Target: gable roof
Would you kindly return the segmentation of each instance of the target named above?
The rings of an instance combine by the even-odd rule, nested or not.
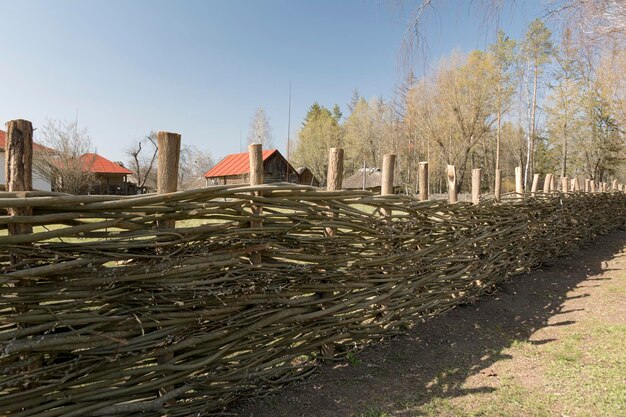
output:
[[[1,130],[0,131],[0,151],[5,151],[6,147],[6,132]],[[33,142],[33,149],[36,150],[44,150],[49,149],[37,143]]]
[[[133,174],[133,172],[120,165],[105,158],[95,153],[87,153],[81,156],[81,158],[85,171],[96,173],[107,174]]]
[[[211,169],[203,175],[206,178],[239,175],[249,173],[249,153],[245,152],[243,153],[229,154]],[[276,153],[282,156],[277,149],[270,150],[262,150],[262,160],[265,161]]]

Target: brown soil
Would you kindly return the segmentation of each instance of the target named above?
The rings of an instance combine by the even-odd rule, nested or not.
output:
[[[273,396],[239,402],[225,413],[242,417],[263,417],[300,416],[333,417],[365,415],[364,411],[373,406],[395,417],[413,416],[415,407],[437,398],[450,399],[497,390],[501,379],[507,376],[500,373],[514,368],[515,378],[527,386],[542,387],[542,373],[532,357],[516,358],[515,367],[497,365],[512,357],[506,350],[520,341],[534,345],[550,344],[560,338],[559,327],[575,323],[590,312],[623,323],[626,316],[625,302],[609,310],[604,308],[599,287],[611,285],[610,270],[626,270],[626,256],[616,256],[625,249],[626,231],[619,231],[603,237],[572,257],[560,259],[529,274],[516,277],[510,282],[500,285],[497,293],[485,297],[475,304],[461,306],[443,315],[415,326],[403,335],[367,348],[352,361],[322,366],[309,378],[288,387]]]

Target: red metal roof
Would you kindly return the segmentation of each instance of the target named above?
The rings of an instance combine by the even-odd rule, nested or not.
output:
[[[0,150],[4,150],[6,147],[6,132],[0,130]],[[34,142],[33,143],[33,149],[38,150],[42,150],[49,149],[45,147]]]
[[[214,167],[204,174],[205,178],[219,177],[237,175],[249,173],[249,153],[245,153],[229,154],[217,164]],[[279,151],[276,148],[271,150],[262,150],[262,157],[263,161],[267,160],[271,156]]]
[[[125,168],[120,165],[105,158],[97,154],[93,153],[87,153],[81,156],[85,170],[95,173],[110,174],[133,174],[133,172]]]

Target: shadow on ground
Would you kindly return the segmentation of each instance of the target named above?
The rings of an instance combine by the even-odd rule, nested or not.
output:
[[[603,280],[598,275],[606,271],[606,262],[622,249],[626,240],[626,231],[619,231],[600,238],[586,248],[569,257],[557,260],[532,273],[514,277],[511,282],[500,285],[496,293],[482,298],[479,302],[459,307],[443,315],[419,324],[403,335],[369,348],[348,363],[320,367],[312,377],[303,382],[295,384],[270,397],[242,401],[226,412],[232,415],[256,417],[304,416],[335,417],[359,415],[372,406],[386,411],[395,417],[414,415],[405,411],[407,402],[416,407],[435,398],[451,398],[479,392],[489,392],[497,389],[489,386],[468,390],[462,386],[468,377],[480,373],[491,377],[489,368],[496,362],[511,358],[502,352],[515,343],[522,341],[534,344],[549,344],[555,339],[528,340],[535,331],[546,326],[567,326],[575,322],[568,320],[558,320],[559,315],[575,310],[565,310],[562,305],[568,298],[568,293],[584,281]]]

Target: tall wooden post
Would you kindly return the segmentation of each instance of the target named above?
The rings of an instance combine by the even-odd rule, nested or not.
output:
[[[6,131],[5,164],[6,191],[14,192],[17,191],[32,191],[32,160],[33,144],[32,137],[33,133],[32,122],[20,119],[10,121],[6,123],[7,133]],[[32,233],[32,225],[26,224],[8,224],[8,231],[10,235],[27,234]],[[13,216],[19,216],[30,215],[33,211],[29,208],[12,208],[8,207],[8,215]]]
[[[616,179],[614,179],[612,183],[612,187],[611,185],[612,190],[617,190],[618,188],[618,180]]]
[[[329,151],[329,156],[327,176],[327,191],[334,191],[341,190],[342,186],[343,172],[343,161],[344,151],[340,148],[331,148]],[[336,232],[336,228],[326,228],[325,231],[327,236],[334,236]],[[334,217],[334,213],[329,212],[329,217]]]
[[[571,188],[574,192],[578,192],[580,191],[580,187],[579,178],[577,177],[575,177],[571,179]]]
[[[340,148],[331,148],[329,151],[327,178],[327,191],[336,191],[341,190],[342,186],[343,172],[343,163],[344,151]],[[335,349],[333,343],[327,343],[320,346],[320,351],[323,358],[333,358]],[[324,300],[333,296],[333,292],[319,292],[319,296],[322,301],[322,306],[324,306]],[[326,236],[331,237],[336,235],[336,228],[328,227],[324,229]],[[328,217],[334,217],[335,213],[328,211]]]
[[[590,180],[590,192],[592,193],[596,193],[596,183],[594,179]]]
[[[523,196],[524,192],[523,185],[523,181],[522,166],[517,166],[519,167],[515,167],[515,180],[516,194],[519,196]]]
[[[495,173],[494,196],[496,202],[500,202],[501,200],[501,176],[502,170],[496,168]]]
[[[264,183],[263,178],[264,175],[263,170],[262,144],[256,143],[249,145],[249,159],[250,181],[250,186],[261,185]],[[260,252],[252,252],[250,258],[251,264],[260,264],[262,260]],[[262,207],[252,203],[252,213],[254,216],[262,214]],[[251,227],[253,228],[262,227],[262,221],[258,220],[251,220]],[[254,193],[258,196],[262,194],[259,191]]]
[[[382,174],[381,183],[381,195],[390,195],[394,194],[394,174],[396,155],[392,154],[386,154],[383,158]],[[381,213],[385,216],[391,216],[391,210],[387,210],[383,209]]]
[[[561,178],[561,189],[562,193],[568,193],[569,191],[569,178],[566,176],[562,177]]]
[[[457,203],[458,199],[457,194],[457,188],[456,169],[454,165],[447,165],[447,175],[448,191],[449,203],[453,204]]]
[[[584,192],[590,192],[591,190],[591,186],[590,184],[591,180],[587,178],[587,179],[584,180]]]
[[[419,165],[419,173],[418,171],[419,177],[419,201],[427,201],[429,198],[429,191],[428,187],[429,177],[428,162],[420,162]]]
[[[157,194],[165,194],[177,191],[181,140],[181,134],[162,131],[157,132],[158,165],[157,176]],[[158,364],[166,364],[172,361],[174,357],[173,352],[168,352],[157,357]],[[176,220],[160,220],[156,222],[158,228],[167,229],[175,227]],[[174,390],[175,386],[162,386],[158,393],[162,396]],[[166,403],[171,405],[175,403],[176,399],[171,399]]]
[[[163,194],[177,191],[179,165],[181,141],[181,134],[161,131],[157,135],[158,157],[157,184],[157,194]],[[175,220],[162,220],[157,222],[158,228],[175,228]]]
[[[552,179],[552,174],[547,173],[545,177],[543,191],[546,194],[550,192]]]
[[[480,194],[481,174],[481,170],[482,169],[478,168],[472,170],[472,203],[477,206],[480,202]]]
[[[535,196],[538,188],[540,176],[539,174],[534,174],[533,176],[533,180],[531,188],[531,195],[534,196]]]

